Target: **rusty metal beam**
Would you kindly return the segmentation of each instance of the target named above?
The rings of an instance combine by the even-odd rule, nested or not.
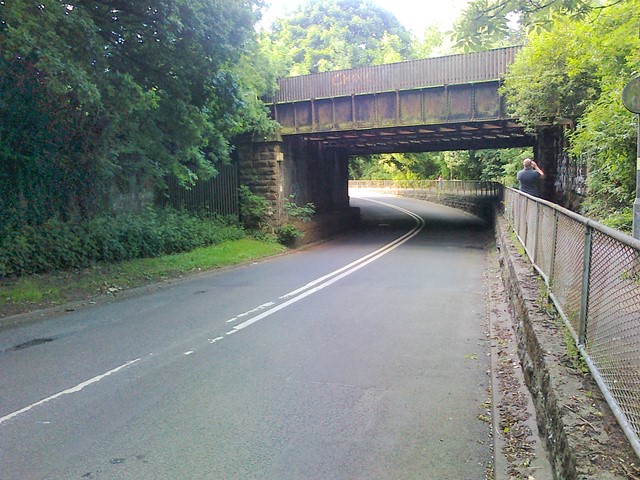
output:
[[[506,112],[504,99],[499,92],[501,77],[517,50],[500,49],[480,55],[470,54],[436,59],[322,74],[287,80],[280,85],[292,87],[285,94],[279,95],[271,106],[274,119],[279,123],[281,136],[301,136],[311,142],[318,142],[329,148],[338,148],[351,153],[366,153],[494,148],[509,146],[532,146],[535,138]],[[432,80],[437,77],[443,79],[440,83]],[[430,70],[437,67],[443,71]]]

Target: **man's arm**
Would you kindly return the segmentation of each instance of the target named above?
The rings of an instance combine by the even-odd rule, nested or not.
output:
[[[545,174],[544,173],[540,168],[535,161],[532,161],[531,164],[534,169],[539,173],[541,177],[544,177]]]

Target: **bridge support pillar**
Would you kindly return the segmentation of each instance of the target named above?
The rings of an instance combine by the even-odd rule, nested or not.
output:
[[[348,155],[340,150],[336,149],[329,149],[318,143],[306,141],[300,137],[290,136],[283,139],[284,156],[283,172],[284,180],[284,193],[286,197],[292,196],[296,203],[303,204],[310,202],[314,204],[317,212],[322,213],[345,209],[349,208],[348,185]]]
[[[272,135],[267,137],[247,136],[238,141],[236,150],[239,168],[239,185],[247,187],[254,194],[266,200],[270,206],[270,213],[276,223],[282,217],[282,193],[283,189],[281,169],[281,165],[284,159],[284,154],[282,144],[282,138],[278,135]]]
[[[317,214],[330,214],[340,211],[347,211],[349,207],[348,186],[348,155],[338,150],[325,148],[321,145],[308,141],[296,136],[281,137],[278,133],[268,137],[245,137],[239,141],[236,150],[239,163],[239,184],[248,187],[252,193],[265,199],[271,207],[271,217],[274,225],[280,224],[284,218],[283,203],[288,200],[300,205],[313,203]]]

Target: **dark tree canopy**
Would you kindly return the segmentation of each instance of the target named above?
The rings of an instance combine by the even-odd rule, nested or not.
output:
[[[257,98],[273,85],[273,74],[256,71],[260,64],[252,62],[257,49],[254,28],[261,0],[144,0],[130,1],[64,0],[11,0],[0,4],[0,184],[0,216],[25,219],[36,223],[52,216],[87,215],[106,204],[109,192],[132,183],[161,184],[164,176],[174,173],[186,182],[215,173],[215,162],[228,160],[231,137],[248,130],[270,128],[265,110]]]

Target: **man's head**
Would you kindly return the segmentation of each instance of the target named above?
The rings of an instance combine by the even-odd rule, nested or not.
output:
[[[523,160],[523,165],[525,169],[531,169],[532,167],[532,160],[529,158],[527,158]]]

